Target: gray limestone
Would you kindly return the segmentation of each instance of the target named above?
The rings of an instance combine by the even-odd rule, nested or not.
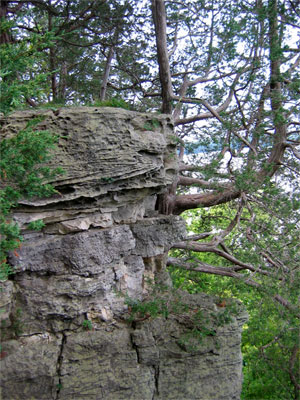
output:
[[[193,347],[183,340],[193,329],[193,312],[198,308],[207,316],[220,313],[214,299],[205,295],[181,295],[189,310],[184,313],[171,313],[167,318],[146,316],[129,322],[130,310],[125,300],[128,296],[135,301],[147,299],[151,291],[150,279],[171,287],[165,261],[168,251],[174,243],[185,238],[184,220],[177,216],[159,215],[156,209],[157,195],[164,192],[175,177],[178,169],[172,121],[169,115],[144,114],[118,109],[90,107],[80,107],[55,110],[23,111],[1,118],[1,138],[15,135],[32,117],[44,115],[44,120],[39,125],[39,129],[49,129],[60,137],[57,151],[53,155],[52,164],[64,168],[65,174],[51,182],[59,192],[51,198],[23,200],[12,216],[22,229],[24,241],[18,255],[10,254],[9,262],[16,269],[9,281],[1,282],[0,299],[2,338],[0,356],[1,382],[0,400],[159,400],[238,400],[242,383],[240,342],[241,328],[246,318],[242,309],[226,324],[220,327],[211,320],[210,329],[214,334],[204,335],[203,340],[193,340]],[[42,218],[45,226],[41,232],[28,231],[28,223]]]

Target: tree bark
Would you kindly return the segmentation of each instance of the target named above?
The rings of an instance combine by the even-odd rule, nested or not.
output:
[[[176,197],[173,208],[173,214],[180,214],[188,209],[192,209],[200,207],[211,207],[217,205],[226,203],[230,201],[238,198],[242,193],[238,190],[233,188],[228,190],[218,191],[208,193],[200,194],[180,195]]]
[[[171,77],[167,45],[166,22],[166,12],[165,7],[164,0],[152,0],[152,15],[154,23],[156,40],[157,49],[157,53],[159,68],[159,74],[162,92],[162,113],[172,114],[172,101],[173,93]]]
[[[49,68],[51,75],[51,79],[52,99],[53,101],[57,100],[57,81],[55,69],[56,65],[55,64],[55,49],[51,46],[49,50]],[[52,31],[52,15],[49,9],[48,11],[48,32]],[[51,7],[51,0],[48,0],[48,6]]]
[[[287,127],[286,116],[283,109],[282,98],[282,79],[280,70],[282,59],[282,52],[278,24],[278,7],[277,0],[269,0],[268,4],[269,40],[270,77],[270,95],[272,115],[274,127],[273,147],[267,161],[267,168],[261,170],[258,176],[258,181],[262,181],[266,177],[272,177],[277,171],[281,164],[287,144]]]
[[[286,136],[287,136],[285,118],[284,112],[282,106],[282,93],[281,70],[280,72],[282,54],[281,51],[281,46],[278,29],[278,19],[277,0],[269,0],[269,39],[270,71],[270,91],[271,105],[275,130],[274,139],[274,145],[268,161],[273,167],[271,172],[276,171],[282,160],[285,148]]]
[[[104,101],[106,97],[106,94],[108,82],[110,74],[111,67],[112,61],[114,57],[115,52],[114,50],[114,46],[111,46],[109,50],[109,52],[107,58],[103,75],[101,84],[99,97],[100,101]]]
[[[67,63],[65,60],[62,64],[59,77],[58,94],[59,99],[63,101],[65,101],[66,97],[67,82],[68,68]]]

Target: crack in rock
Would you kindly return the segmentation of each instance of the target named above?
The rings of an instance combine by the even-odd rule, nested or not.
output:
[[[62,388],[62,382],[61,378],[62,376],[61,374],[63,359],[64,346],[65,346],[67,340],[67,336],[63,331],[62,334],[62,339],[60,347],[60,351],[58,356],[57,365],[57,370],[58,382],[57,387],[56,396],[55,400],[59,400],[60,394],[60,392]]]
[[[155,365],[153,366],[154,372],[155,388],[154,393],[152,399],[153,400],[154,400],[159,397],[159,378],[160,370],[159,365]]]

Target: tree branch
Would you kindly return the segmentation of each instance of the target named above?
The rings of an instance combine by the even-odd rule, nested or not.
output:
[[[239,190],[232,188],[226,190],[220,191],[216,191],[208,193],[200,194],[180,195],[176,197],[173,212],[175,214],[181,214],[183,211],[200,207],[210,207],[216,205],[223,204],[240,197],[241,193]]]
[[[218,183],[213,183],[206,181],[202,179],[184,176],[180,176],[178,181],[178,185],[181,186],[195,186],[204,187],[208,189],[216,189],[223,188],[225,189],[229,187]]]
[[[185,270],[205,273],[222,276],[225,276],[237,279],[241,281],[245,284],[253,287],[259,289],[265,289],[262,285],[248,277],[247,275],[238,273],[233,270],[229,268],[213,266],[200,261],[194,262],[189,262],[183,261],[177,258],[169,257],[167,261],[167,265],[170,266],[171,265]],[[295,317],[300,318],[299,309],[285,299],[279,295],[275,295],[272,299],[291,311],[295,316]]]
[[[257,272],[257,268],[256,268],[249,264],[244,263],[228,253],[216,247],[215,243],[212,241],[208,243],[201,243],[190,241],[186,242],[186,241],[176,243],[171,248],[181,249],[198,252],[207,252],[216,254],[221,257],[229,261],[238,267],[231,267],[232,271],[248,270],[252,272]],[[259,270],[260,273],[264,271]],[[265,273],[268,275],[270,273]]]
[[[214,112],[204,113],[198,114],[191,117],[175,119],[174,123],[175,125],[176,126],[194,122],[202,120],[216,117],[221,112],[225,111],[229,106],[231,102],[233,95],[233,91],[231,90],[227,98],[221,106],[215,109],[202,99],[194,99],[194,101],[186,101],[187,99],[184,100],[179,97],[178,96],[178,101],[193,103],[201,102],[200,103],[204,101],[207,109],[211,108]]]

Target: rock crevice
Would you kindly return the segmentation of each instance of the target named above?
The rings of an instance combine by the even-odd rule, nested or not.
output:
[[[58,379],[56,395],[55,400],[59,400],[62,386],[62,382],[61,375],[64,352],[64,349],[66,344],[67,338],[66,334],[63,332],[62,331],[62,335],[60,347],[60,351],[58,356],[57,365],[57,369],[56,374]]]

